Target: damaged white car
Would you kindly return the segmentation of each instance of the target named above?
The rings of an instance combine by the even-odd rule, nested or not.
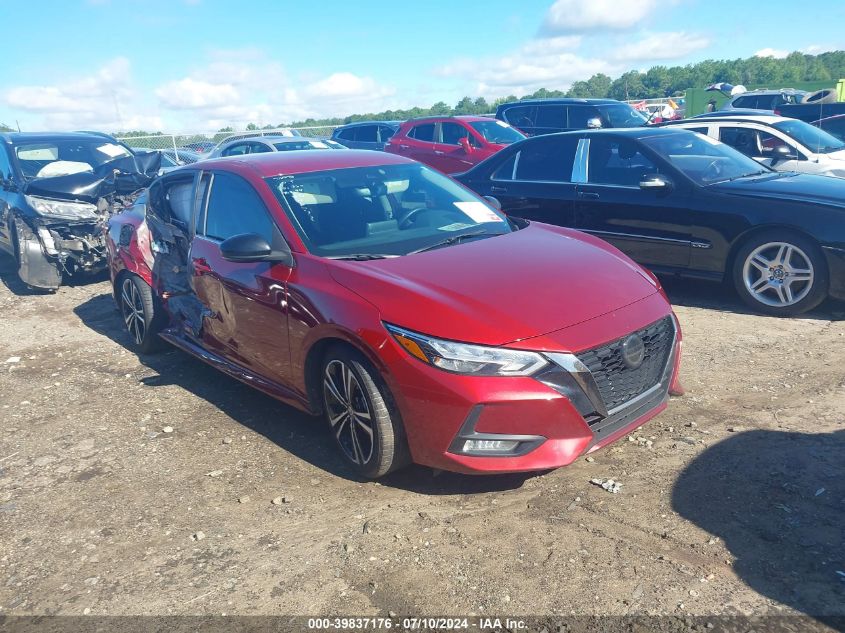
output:
[[[20,279],[29,287],[54,292],[67,276],[103,270],[107,265],[103,228],[109,216],[129,205],[159,172],[161,157],[158,153],[135,154],[110,135],[91,132],[68,133],[0,133],[0,248],[15,258]]]

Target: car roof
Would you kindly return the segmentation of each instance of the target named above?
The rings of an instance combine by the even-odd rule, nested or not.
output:
[[[840,119],[845,118],[845,114],[835,114],[837,115],[833,115],[816,120],[812,122],[813,124],[827,121],[836,120]]]
[[[375,120],[371,121],[359,121],[353,122],[339,126],[334,129],[339,129],[359,126],[380,124],[378,125],[386,125],[396,127],[400,125],[404,121],[394,120]]]
[[[572,104],[591,104],[595,105],[624,103],[619,101],[611,99],[589,98],[542,98],[538,99],[528,99],[512,102],[499,105],[498,108],[504,108],[522,105],[553,104],[571,105]]]
[[[2,137],[13,143],[24,142],[42,142],[62,140],[104,140],[115,141],[115,138],[105,133],[93,132],[9,132],[2,133]]]
[[[732,99],[734,99],[746,95],[765,95],[769,94],[773,95],[782,94],[806,94],[806,91],[792,88],[786,88],[782,89],[760,89],[748,90],[733,96]]]
[[[411,123],[415,124],[428,121],[434,122],[441,121],[457,120],[469,122],[480,121],[495,121],[494,117],[475,115],[432,115],[428,116],[418,117],[407,120],[403,124],[403,125]]]
[[[266,141],[271,144],[282,143],[300,143],[306,141],[321,141],[334,140],[330,138],[322,136],[315,136],[313,137],[305,136],[265,135],[267,136],[255,137],[251,137],[240,139],[232,139],[235,141]]]
[[[341,152],[330,150],[304,150],[251,154],[242,156],[208,159],[196,164],[196,169],[217,169],[239,171],[245,166],[250,168],[262,178],[284,175],[290,175],[328,170],[359,167],[375,167],[383,165],[404,164],[413,164],[415,161],[396,155],[384,152],[376,152],[365,150],[349,150]]]
[[[771,125],[788,119],[787,117],[771,114],[739,114],[732,116],[710,116],[712,117],[697,116],[692,119],[687,119],[678,121],[668,122],[664,125],[670,126],[690,122],[698,123],[709,122],[716,122],[720,123],[731,122],[751,122]]]
[[[688,134],[696,134],[695,132],[674,126],[670,127],[658,126],[642,126],[644,127],[626,128],[615,128],[585,129],[534,136],[517,142],[509,147],[517,147],[526,143],[537,142],[541,142],[546,139],[562,136],[588,137],[605,135],[612,136],[619,136],[637,140],[659,136],[664,136],[681,133]]]

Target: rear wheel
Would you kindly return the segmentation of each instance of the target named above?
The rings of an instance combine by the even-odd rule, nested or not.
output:
[[[754,237],[741,247],[735,260],[733,274],[735,287],[743,300],[755,310],[776,316],[793,316],[818,306],[827,296],[828,282],[827,268],[822,254],[816,243],[799,235],[775,232],[767,232]]]
[[[120,279],[116,293],[121,314],[125,325],[132,341],[137,350],[142,353],[151,353],[161,348],[163,342],[157,334],[163,329],[162,323],[163,317],[150,287],[146,282],[136,275],[132,274],[126,274]]]
[[[378,373],[361,354],[345,347],[334,347],[328,351],[324,359],[321,373],[324,414],[328,422],[335,441],[347,464],[359,474],[368,478],[378,478],[407,464],[408,460],[403,425],[391,396]]]

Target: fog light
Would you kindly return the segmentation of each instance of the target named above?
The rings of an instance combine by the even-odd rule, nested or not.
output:
[[[513,450],[518,446],[519,442],[514,440],[466,440],[463,447],[463,452],[508,452]]]

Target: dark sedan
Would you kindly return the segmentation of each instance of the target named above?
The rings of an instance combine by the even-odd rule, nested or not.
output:
[[[576,228],[603,238],[655,272],[715,280],[730,279],[745,302],[760,312],[781,316],[795,315],[815,307],[828,296],[845,300],[845,182],[836,178],[784,172],[775,172],[714,139],[693,132],[667,129],[594,130],[536,137],[514,144],[456,178],[479,194],[496,197],[507,214],[556,225]]]

